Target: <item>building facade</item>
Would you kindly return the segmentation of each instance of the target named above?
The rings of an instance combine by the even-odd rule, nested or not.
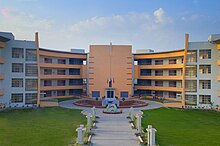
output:
[[[151,50],[140,50],[136,53],[132,53],[132,45],[105,45],[90,45],[90,49],[89,53],[74,49],[68,52],[46,49],[39,47],[38,33],[35,34],[35,41],[15,40],[13,33],[0,32],[0,103],[9,106],[34,106],[32,105],[44,106],[51,102],[48,101],[59,98],[67,98],[75,96],[93,98],[113,97],[124,98],[128,98],[134,96],[152,96],[174,101],[180,107],[191,106],[196,107],[209,108],[213,105],[220,105],[220,57],[220,35],[210,35],[207,42],[189,42],[189,35],[185,34],[185,45],[183,49],[163,52],[154,52]]]

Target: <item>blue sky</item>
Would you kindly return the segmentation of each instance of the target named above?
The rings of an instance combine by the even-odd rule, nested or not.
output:
[[[184,35],[186,32],[190,34],[190,41],[206,41],[209,35],[219,33],[220,15],[220,0],[137,0],[61,0],[0,0],[0,31],[13,32],[17,39],[23,39],[34,40],[34,32],[38,31],[40,36],[40,47],[62,50],[68,50],[71,48],[83,48],[88,50],[90,44],[109,44],[109,42],[113,42],[113,44],[129,44],[133,45],[133,50],[151,48],[157,51],[163,51],[177,49],[182,49],[184,46]]]

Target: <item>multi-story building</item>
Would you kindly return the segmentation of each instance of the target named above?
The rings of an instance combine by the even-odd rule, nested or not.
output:
[[[0,102],[9,106],[39,105],[43,106],[47,104],[47,100],[59,98],[66,98],[75,96],[98,97],[109,97],[128,98],[134,95],[143,96],[158,97],[176,101],[175,106],[183,107],[187,106],[202,107],[210,108],[210,105],[220,105],[220,91],[219,87],[220,73],[220,35],[210,35],[208,41],[204,42],[188,42],[189,37],[186,33],[185,40],[185,46],[183,49],[163,52],[154,52],[151,50],[140,50],[133,54],[131,45],[95,45],[90,45],[90,50],[88,54],[81,50],[73,50],[68,52],[46,49],[39,47],[38,33],[35,34],[35,41],[15,40],[12,33],[0,32]]]

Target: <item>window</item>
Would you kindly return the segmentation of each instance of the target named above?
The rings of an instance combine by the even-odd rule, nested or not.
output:
[[[69,60],[69,64],[83,65],[83,59],[77,58],[70,58]]]
[[[149,69],[140,69],[140,75],[143,76],[151,76],[151,70]]]
[[[23,78],[12,78],[12,87],[23,87]]]
[[[151,80],[141,79],[139,79],[137,80],[138,84],[136,85],[141,86],[151,86]]]
[[[66,81],[64,80],[57,80],[57,86],[65,86],[66,85]]]
[[[177,63],[176,59],[169,59],[169,64],[176,64]]]
[[[52,69],[44,69],[44,75],[52,75]]]
[[[22,48],[12,48],[12,58],[24,58],[24,49]]]
[[[80,69],[78,68],[70,68],[69,71],[69,75],[80,75]]]
[[[66,70],[64,69],[58,69],[57,72],[58,75],[65,75],[66,74]]]
[[[52,86],[52,80],[44,80],[44,86]]]
[[[176,87],[176,81],[169,81],[169,87]]]
[[[37,61],[36,49],[26,49],[26,61]]]
[[[36,91],[37,90],[37,86],[38,84],[37,79],[26,79],[25,83],[25,87],[26,91]]]
[[[127,98],[128,96],[128,92],[120,92],[120,97],[123,98]]]
[[[70,78],[69,83],[70,86],[75,85],[83,85],[83,79],[71,79]]]
[[[36,104],[37,102],[37,93],[26,93],[25,96],[25,104]]]
[[[143,95],[147,96],[151,96],[151,91],[149,90],[138,90],[134,91],[135,96],[136,95],[143,96]]]
[[[11,94],[11,103],[18,103],[23,102],[23,93],[18,93],[14,94]]]
[[[200,89],[211,89],[211,80],[201,80],[199,81]]]
[[[163,97],[163,91],[155,91],[155,96],[159,97]]]
[[[169,76],[176,76],[177,75],[177,71],[175,70],[169,70]]]
[[[26,76],[37,76],[38,72],[38,69],[37,64],[26,64],[25,67],[25,72]]]
[[[52,95],[52,91],[44,91],[45,95],[44,93],[44,97],[51,97]]]
[[[200,74],[210,74],[211,72],[211,65],[199,65],[199,70]]]
[[[58,90],[57,92],[57,96],[65,96],[65,90]]]
[[[12,63],[12,72],[18,73],[22,73],[23,71],[23,63]]]
[[[52,63],[52,58],[44,58],[44,63]]]
[[[100,91],[92,91],[92,97],[100,97]]]
[[[186,66],[186,72],[185,76],[188,78],[193,78],[197,77],[197,66],[195,65],[193,66]]]
[[[81,89],[70,89],[69,91],[69,95],[82,95],[83,90]]]
[[[176,92],[169,92],[169,98],[176,98]]]
[[[152,60],[150,59],[141,59],[136,61],[138,61],[138,63],[136,64],[141,65],[151,65],[152,64]]]
[[[211,59],[211,50],[199,50],[199,58],[202,59]]]
[[[155,86],[163,86],[163,81],[155,81]]]
[[[195,80],[186,80],[185,83],[185,91],[188,92],[196,92],[197,90],[197,81]]]
[[[196,105],[197,103],[197,96],[195,95],[185,95],[185,101],[186,105]]]
[[[195,50],[189,50],[187,53],[186,62],[189,63],[196,63],[197,61],[197,51]]]
[[[211,104],[211,95],[199,95],[199,104]]]
[[[87,79],[83,79],[83,85],[86,85],[87,83]]]
[[[155,70],[155,76],[163,76],[163,70]]]
[[[58,64],[66,64],[66,60],[64,59],[58,59]]]
[[[163,65],[163,60],[155,60],[155,65]]]

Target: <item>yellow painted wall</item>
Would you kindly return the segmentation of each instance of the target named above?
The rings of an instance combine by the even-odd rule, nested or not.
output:
[[[105,96],[105,90],[108,86],[107,81],[107,79],[110,80],[110,76],[114,79],[113,88],[117,89],[116,90],[116,96],[120,97],[120,92],[123,91],[128,91],[130,96],[132,93],[132,46],[128,45],[113,45],[112,48],[112,54],[110,58],[110,46],[108,45],[91,45],[90,47],[89,64],[89,94],[91,97],[92,91],[100,91],[100,95],[101,97]]]

